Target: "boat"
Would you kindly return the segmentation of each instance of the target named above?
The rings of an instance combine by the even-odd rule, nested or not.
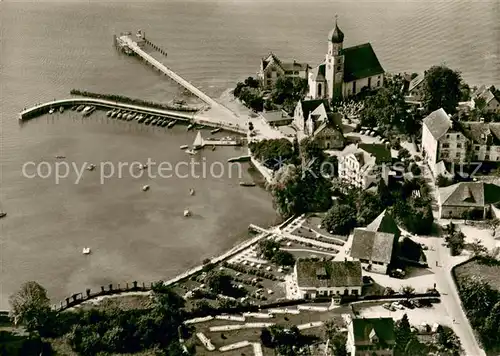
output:
[[[197,135],[193,143],[193,149],[201,149],[203,146],[203,140],[201,136],[201,133],[198,131]]]
[[[108,112],[107,110],[106,116],[110,117],[112,113],[112,112],[110,109]]]
[[[113,118],[115,118],[116,114],[117,116],[117,111],[114,110],[112,111],[110,116]]]
[[[188,145],[182,145],[181,144],[180,149],[184,149],[184,150],[188,148]]]
[[[205,127],[205,125],[201,125],[196,128],[199,130],[206,128]]]
[[[185,152],[191,155],[195,155],[196,153],[196,151],[192,149],[189,149],[185,150]]]
[[[177,120],[174,120],[170,122],[167,126],[167,128],[172,128],[177,122]]]
[[[150,188],[150,186],[148,185],[144,185],[142,188],[143,191],[148,191]]]
[[[77,106],[75,105],[71,107],[71,110],[74,111],[76,110]]]
[[[83,105],[81,105],[77,107],[76,111],[80,112],[86,107]]]
[[[50,108],[49,110],[49,114],[53,114],[55,110],[54,108]]]
[[[166,127],[168,124],[169,123],[168,120],[165,119],[162,123],[161,125],[162,127]]]
[[[215,129],[214,129],[210,131],[212,133],[210,134],[214,134],[217,133],[221,131],[221,128],[217,128]]]
[[[89,171],[93,171],[96,167],[96,165],[94,164],[90,164],[86,169]]]
[[[252,182],[240,182],[240,184],[239,182],[240,186],[251,187],[255,186],[256,184]]]
[[[242,156],[230,158],[226,161],[228,162],[238,162],[249,161],[251,158],[251,156],[247,155],[243,156]]]
[[[194,128],[194,124],[189,124],[187,128],[188,131]]]
[[[3,218],[7,216],[7,213],[2,211],[0,211],[0,218]]]
[[[189,192],[192,197],[195,193],[195,191],[192,187]]]
[[[95,106],[91,106],[86,112],[84,109],[83,116],[90,116],[96,109],[96,107]]]
[[[156,124],[156,125],[161,127],[161,126],[163,123],[163,119],[158,119],[157,123]]]
[[[157,120],[155,119],[153,119],[150,124],[153,125],[155,125]]]
[[[189,209],[185,209],[183,213],[184,217],[187,217],[191,216],[191,213]]]
[[[147,118],[144,122],[145,125],[149,125],[151,121],[151,118]]]
[[[216,150],[216,146],[214,144],[212,147],[212,151],[215,151]]]
[[[84,247],[82,251],[82,253],[86,255],[90,254],[91,251],[90,248],[86,247]]]
[[[59,112],[62,113],[64,112],[64,107],[62,106],[59,107]]]
[[[62,155],[58,155],[54,157],[57,159],[65,159],[66,157]]]
[[[86,107],[82,110],[82,114],[85,115],[91,108],[91,106],[84,106]]]

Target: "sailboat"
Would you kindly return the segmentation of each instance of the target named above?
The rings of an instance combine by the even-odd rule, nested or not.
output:
[[[201,132],[199,130],[197,134],[197,135],[193,143],[193,148],[194,150],[201,149],[203,146],[203,140],[201,136]]]

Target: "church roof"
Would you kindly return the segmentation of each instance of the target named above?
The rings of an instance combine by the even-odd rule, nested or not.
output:
[[[381,74],[385,72],[384,71],[370,43],[366,43],[364,44],[343,49],[343,54],[345,58],[344,63],[344,82],[349,82],[360,79]]]
[[[325,81],[325,64],[323,63],[316,67],[311,70],[313,80],[318,81]]]
[[[313,111],[317,108],[323,103],[326,107],[327,101],[323,99],[317,99],[315,100],[303,100],[299,101],[299,105],[301,105],[302,110],[304,119],[307,120],[309,116],[309,113]]]
[[[386,209],[374,220],[366,227],[366,229],[372,231],[388,233],[393,234],[398,238],[400,234],[400,230],[391,214]]]
[[[337,21],[336,21],[334,29],[332,29],[329,33],[328,38],[331,42],[336,43],[342,43],[344,39],[344,34],[340,29],[337,24]]]

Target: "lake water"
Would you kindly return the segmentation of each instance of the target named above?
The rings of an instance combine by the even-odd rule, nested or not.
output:
[[[471,85],[500,83],[500,2],[471,0],[445,1],[405,1],[399,0],[351,2],[341,1],[305,2],[265,1],[174,1],[162,2],[60,1],[15,2],[3,0],[0,4],[0,119],[0,203],[9,215],[0,221],[0,309],[8,307],[8,297],[25,280],[37,280],[46,287],[54,301],[89,287],[96,288],[103,284],[153,280],[170,277],[208,257],[222,252],[242,238],[249,223],[268,224],[275,220],[271,200],[264,190],[239,187],[239,177],[170,179],[134,179],[129,176],[99,184],[99,172],[86,172],[77,186],[69,178],[56,185],[53,180],[23,178],[21,168],[26,161],[54,161],[54,155],[63,154],[76,163],[109,161],[113,162],[151,159],[174,163],[188,159],[178,146],[192,142],[194,135],[181,126],[169,131],[107,120],[101,112],[84,121],[73,112],[41,117],[21,126],[16,121],[18,111],[35,103],[68,96],[72,88],[105,93],[113,93],[167,103],[184,91],[135,59],[117,54],[112,45],[112,35],[123,31],[143,29],[149,39],[169,52],[164,62],[210,95],[216,97],[239,80],[257,71],[260,58],[271,50],[284,59],[295,59],[317,65],[324,57],[327,36],[337,13],[347,46],[371,41],[385,70],[414,72],[442,63],[459,70]],[[231,147],[202,153],[208,163],[225,160],[243,152]],[[195,213],[192,219],[182,218],[182,210],[188,207]],[[92,255],[84,256],[80,252],[85,245],[92,248]],[[152,190],[144,194],[140,189],[147,182]],[[189,196],[188,189],[196,188],[196,196]]]

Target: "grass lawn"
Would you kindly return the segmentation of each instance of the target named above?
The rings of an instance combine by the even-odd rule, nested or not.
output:
[[[314,248],[301,247],[301,248],[307,250],[311,250],[309,251],[298,251],[291,249],[293,250],[284,249],[287,251],[291,253],[296,259],[299,258],[309,258],[316,257],[321,258],[323,257],[328,259],[329,258],[333,258],[336,256],[330,252],[324,252],[316,250],[312,249]]]
[[[474,276],[482,278],[490,284],[492,288],[500,291],[500,264],[496,265],[490,265],[482,264],[479,260],[474,260],[460,266],[455,269],[455,274],[457,278],[459,284],[462,277],[469,276]]]
[[[310,228],[320,233],[325,236],[330,237],[338,238],[347,241],[348,237],[349,236],[330,234],[327,230],[322,228],[317,227],[321,225],[321,221],[324,214],[313,214],[307,218],[303,225],[306,228]]]

